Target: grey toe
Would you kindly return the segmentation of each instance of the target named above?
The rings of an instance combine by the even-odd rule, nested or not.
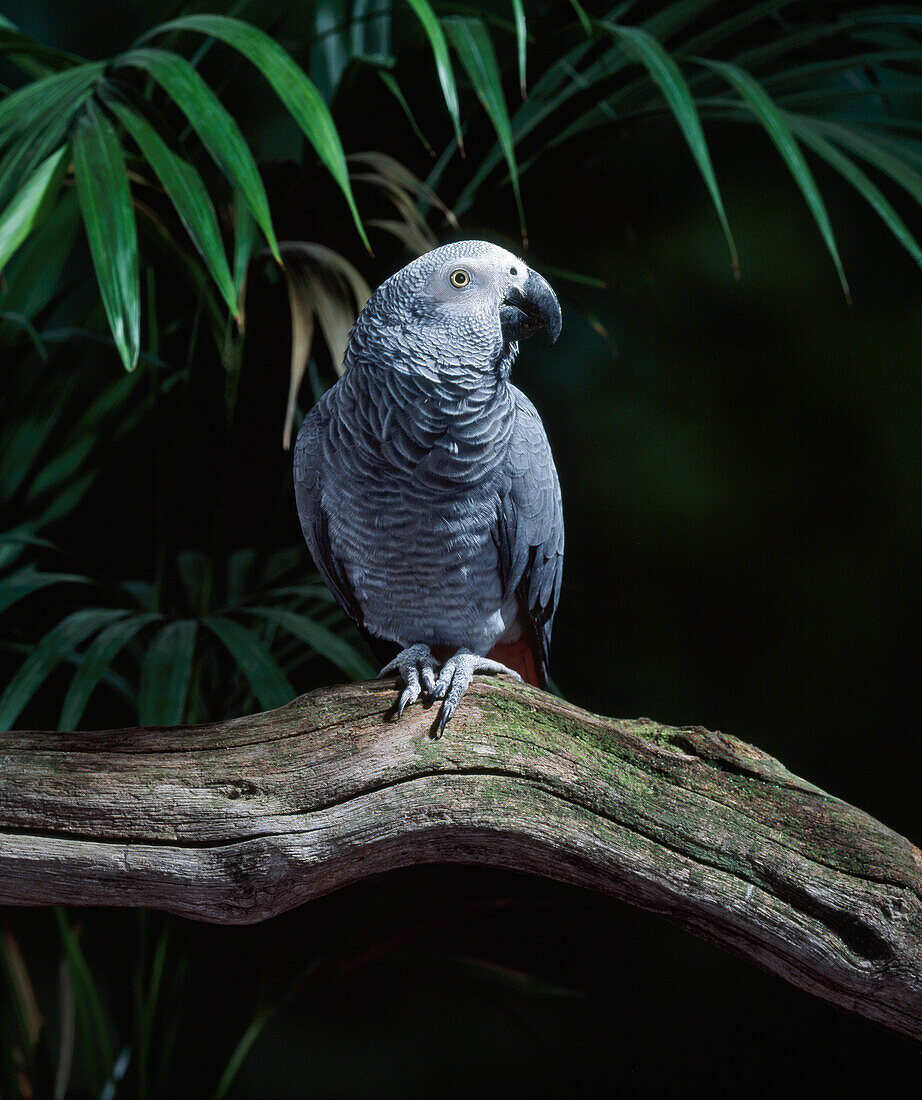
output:
[[[401,678],[405,686],[399,697],[396,707],[395,719],[399,719],[407,706],[411,705],[418,700],[423,689],[430,695],[435,684],[435,671],[437,664],[428,645],[417,643],[403,650],[378,673],[379,677],[396,674]]]

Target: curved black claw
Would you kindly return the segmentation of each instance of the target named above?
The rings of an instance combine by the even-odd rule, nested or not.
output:
[[[456,712],[460,701],[476,673],[483,672],[508,675],[521,682],[521,676],[515,671],[500,663],[473,653],[465,649],[461,649],[443,665],[431,695],[437,699],[444,699],[442,709],[433,731],[433,736],[437,739],[443,735],[445,727]]]
[[[407,706],[415,702],[420,696],[422,689],[433,697],[436,686],[435,671],[437,664],[428,646],[420,643],[409,647],[402,651],[378,673],[379,678],[395,673],[399,675],[406,686],[399,697],[396,707],[395,719],[399,719]]]

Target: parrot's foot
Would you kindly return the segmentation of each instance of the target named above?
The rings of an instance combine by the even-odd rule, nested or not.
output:
[[[487,672],[497,674],[505,674],[520,682],[522,678],[519,673],[498,662],[476,654],[466,649],[460,649],[442,665],[442,669],[431,693],[434,699],[445,699],[434,733],[435,738],[441,738],[447,723],[455,713],[460,702],[474,675],[479,672]]]
[[[438,663],[433,656],[427,644],[415,644],[403,650],[379,672],[379,678],[398,672],[406,686],[400,696],[397,706],[396,717],[400,718],[406,706],[410,705],[418,699],[423,689],[431,696],[435,697],[436,684],[435,671]]]

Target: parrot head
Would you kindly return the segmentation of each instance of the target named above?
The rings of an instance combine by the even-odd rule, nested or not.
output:
[[[545,279],[509,251],[484,241],[463,241],[436,248],[410,263],[378,287],[357,323],[354,335],[363,336],[382,326],[408,351],[417,356],[429,349],[438,349],[438,358],[444,363],[462,363],[483,369],[509,357],[510,347],[543,327],[547,329],[552,343],[557,339],[563,322],[557,297]]]

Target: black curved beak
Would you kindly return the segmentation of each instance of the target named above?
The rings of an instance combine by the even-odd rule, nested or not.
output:
[[[542,327],[546,327],[552,344],[558,339],[562,325],[562,315],[556,295],[544,278],[530,270],[528,277],[521,291],[517,288],[511,288],[504,297],[500,310],[500,319],[503,335],[507,342],[519,341],[528,337]]]

